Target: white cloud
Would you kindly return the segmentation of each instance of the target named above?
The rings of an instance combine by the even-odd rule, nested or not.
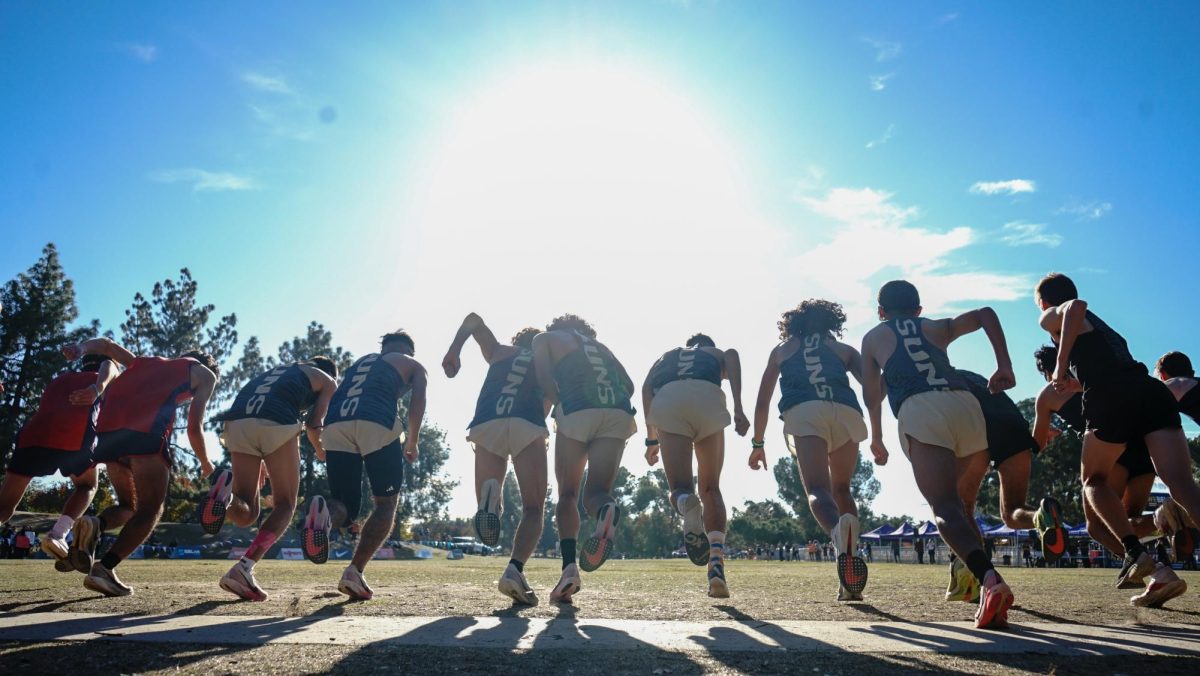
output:
[[[1112,209],[1112,204],[1108,202],[1102,202],[1096,201],[1084,203],[1073,201],[1056,210],[1055,215],[1068,215],[1073,217],[1078,221],[1096,220],[1108,214]]]
[[[1046,224],[1029,223],[1020,221],[1005,223],[1002,229],[1001,241],[1011,246],[1042,245],[1053,248],[1059,246],[1064,238],[1060,235],[1046,232]]]
[[[869,38],[863,38],[863,42],[871,46],[876,52],[876,62],[885,62],[897,58],[901,53],[902,49],[902,45],[898,42]]]
[[[887,74],[875,75],[870,76],[870,87],[872,91],[883,91],[886,87],[889,80],[894,77],[895,73],[885,73]]]
[[[196,168],[180,168],[154,172],[148,177],[154,181],[164,183],[190,183],[194,192],[206,192],[256,190],[260,188],[255,181],[251,178],[227,172],[212,172]]]
[[[1014,179],[1010,180],[986,182],[982,181],[974,183],[968,190],[974,194],[995,195],[1002,194],[1013,195],[1021,193],[1031,193],[1035,191],[1036,187],[1034,180],[1024,179]]]
[[[294,92],[285,79],[279,76],[271,76],[252,71],[243,73],[241,77],[242,81],[258,90],[278,94],[292,95]]]
[[[158,49],[155,45],[140,43],[122,43],[120,48],[137,60],[147,64],[155,61],[158,56]]]
[[[869,150],[888,143],[894,136],[896,125],[893,123],[888,125],[881,136],[868,142],[865,147]]]
[[[961,14],[957,12],[953,12],[942,15],[938,18],[937,23],[940,26],[942,26],[952,22],[958,19]]]

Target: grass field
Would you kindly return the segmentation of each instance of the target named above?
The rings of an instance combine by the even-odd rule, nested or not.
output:
[[[727,568],[733,598],[719,601],[706,597],[703,570],[684,561],[613,561],[586,577],[573,609],[547,603],[548,589],[558,580],[558,561],[534,560],[527,567],[528,578],[544,603],[535,608],[516,608],[494,588],[505,559],[469,557],[461,561],[445,561],[440,557],[429,561],[372,563],[366,574],[377,593],[373,602],[349,603],[335,590],[342,564],[266,561],[257,568],[259,581],[272,597],[265,603],[239,602],[216,586],[230,561],[128,561],[118,571],[136,594],[122,599],[101,598],[81,586],[82,576],[54,572],[48,561],[0,562],[0,613],[72,611],[130,614],[186,614],[300,616],[374,615],[555,617],[706,621],[827,620],[831,621],[916,622],[972,619],[974,606],[940,600],[948,578],[946,565],[873,564],[864,604],[838,604],[835,599],[837,583],[832,564],[734,561]],[[52,644],[0,643],[0,661],[52,670],[86,654],[89,662],[129,672],[181,668],[198,671],[314,671],[423,664],[423,671],[503,671],[510,668],[558,669],[565,664],[577,673],[688,673],[708,671],[794,671],[800,658],[805,672],[870,673],[894,671],[897,667],[932,668],[970,673],[1012,670],[1108,673],[1153,667],[1157,673],[1176,670],[1195,672],[1198,665],[1176,659],[1135,657],[1073,658],[1068,665],[1049,656],[1013,655],[974,658],[936,655],[847,655],[836,661],[827,656],[677,654],[660,651],[650,655],[621,654],[590,661],[562,655],[494,651],[345,648],[330,646],[202,646],[65,642]],[[1170,623],[1200,625],[1200,573],[1181,573],[1194,591],[1160,610],[1136,609],[1127,602],[1132,592],[1114,589],[1115,570],[1061,569],[1004,569],[1018,599],[1010,621],[1121,625]]]

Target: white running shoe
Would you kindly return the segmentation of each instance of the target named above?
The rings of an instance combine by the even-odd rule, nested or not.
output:
[[[474,520],[474,525],[477,535],[482,543],[490,547],[494,547],[498,544],[501,528],[500,514],[502,507],[502,490],[499,481],[495,479],[488,479],[481,488],[481,499]]]
[[[513,599],[516,603],[529,606],[537,606],[539,602],[538,598],[529,585],[523,573],[510,563],[506,568],[498,583],[498,588],[500,592]]]
[[[550,601],[557,603],[572,603],[573,594],[578,593],[581,589],[581,579],[579,569],[577,565],[573,563],[564,568],[559,582],[550,593]]]
[[[854,556],[858,555],[858,543],[860,526],[858,517],[849,513],[841,515],[837,523],[830,534],[835,550],[835,556],[845,553]]]
[[[710,548],[703,522],[703,508],[700,499],[694,494],[689,494],[684,500],[682,514],[683,520],[685,549],[692,563],[699,566],[708,565]]]
[[[243,599],[260,602],[267,600],[268,595],[256,582],[252,569],[247,570],[239,561],[220,579],[219,584],[221,588]]]
[[[101,563],[97,562],[92,565],[89,575],[84,579],[83,585],[87,588],[110,597],[118,597],[127,596],[133,594],[133,589],[120,581],[113,570],[106,569]]]
[[[69,551],[69,546],[64,537],[53,537],[48,534],[41,540],[41,549],[47,554],[57,561],[61,561],[67,558]]]
[[[1186,592],[1187,588],[1186,582],[1179,578],[1171,568],[1159,562],[1154,571],[1147,578],[1146,590],[1141,594],[1130,598],[1131,605],[1142,607],[1158,608],[1168,601]]]
[[[341,593],[345,594],[354,600],[371,600],[373,596],[373,591],[368,585],[362,572],[357,569],[352,563],[345,568],[338,584],[338,589]]]

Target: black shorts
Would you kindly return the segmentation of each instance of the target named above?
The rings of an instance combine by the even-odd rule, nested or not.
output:
[[[170,467],[171,460],[167,434],[160,436],[128,429],[121,429],[108,432],[99,433],[93,459],[96,464],[112,463],[129,464],[128,458],[134,456],[144,456],[157,455]]]
[[[398,494],[403,484],[405,461],[402,442],[398,439],[365,456],[356,451],[344,451],[326,448],[326,462],[331,498],[340,502],[347,508],[347,521],[356,520],[361,508],[362,478],[364,464],[373,497],[389,497]]]
[[[1089,388],[1083,395],[1083,412],[1089,431],[1103,442],[1128,444],[1135,439],[1143,439],[1147,434],[1164,429],[1181,429],[1182,425],[1175,398],[1164,383],[1148,375],[1141,375]]]
[[[1148,474],[1153,475],[1155,470],[1147,447],[1143,438],[1136,438],[1127,443],[1126,449],[1117,460],[1116,463],[1126,468],[1129,479],[1131,479]]]
[[[997,467],[1006,460],[1028,449],[1035,455],[1041,450],[1032,436],[1028,422],[1016,407],[1009,402],[989,397],[980,400],[981,406],[985,421],[989,456],[993,466]],[[1003,407],[999,406],[1000,402],[1007,405]]]
[[[70,476],[75,477],[82,475],[94,466],[92,453],[85,451],[69,451],[40,447],[22,447],[14,450],[6,469],[7,472],[30,478],[54,475],[55,471],[66,477]]]

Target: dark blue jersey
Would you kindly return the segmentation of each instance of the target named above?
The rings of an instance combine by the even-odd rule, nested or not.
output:
[[[923,319],[916,317],[898,317],[885,322],[895,335],[896,343],[894,351],[883,368],[888,398],[893,412],[897,417],[903,401],[913,395],[931,391],[969,390],[965,381],[950,364],[945,352],[930,342],[923,333]]]
[[[491,363],[478,399],[474,417],[468,427],[473,427],[482,423],[501,418],[520,418],[545,428],[544,394],[536,379],[533,363],[533,352],[527,349],[521,349],[515,355]]]
[[[1012,428],[1028,428],[1030,424],[1015,402],[1004,392],[993,393],[989,392],[989,383],[988,379],[979,374],[963,369],[957,369],[958,374],[966,381],[969,390],[979,403],[987,426],[989,430],[998,425],[1006,425]]]
[[[826,344],[826,337],[821,334],[809,334],[800,339],[802,347],[780,364],[780,377],[781,397],[779,408],[780,414],[799,404],[810,401],[827,401],[844,404],[862,413],[857,397],[850,387],[847,367],[835,351]]]
[[[1068,359],[1071,374],[1079,381],[1085,390],[1098,386],[1123,383],[1133,377],[1146,375],[1148,371],[1146,366],[1132,357],[1125,339],[1091,311],[1086,311],[1086,318],[1092,326],[1093,330],[1077,336]]]
[[[721,382],[722,366],[721,361],[715,356],[700,348],[676,348],[663,354],[651,371],[649,379],[652,392],[655,394],[668,383],[680,380],[704,380],[720,386]]]
[[[399,401],[410,390],[398,371],[378,354],[368,354],[355,362],[347,372],[332,399],[326,419],[326,425],[347,420],[360,420],[373,422],[390,429],[396,425]]]
[[[222,417],[227,421],[243,419],[263,419],[282,424],[291,424],[299,422],[304,411],[312,407],[317,398],[308,376],[298,364],[277,367],[256,377],[240,390],[231,407]]]
[[[575,333],[579,346],[564,356],[554,367],[554,376],[559,392],[560,405],[564,413],[568,414],[587,409],[617,409],[635,413],[630,401],[632,395],[622,377],[618,362],[606,346],[581,334]]]

